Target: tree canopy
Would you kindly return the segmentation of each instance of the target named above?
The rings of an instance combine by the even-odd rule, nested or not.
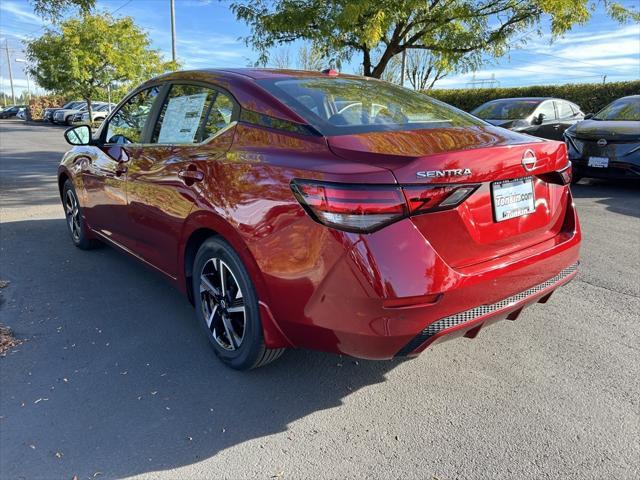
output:
[[[513,46],[526,40],[527,35],[540,32],[548,20],[551,33],[555,36],[565,33],[574,25],[584,23],[589,19],[596,4],[602,4],[610,16],[620,22],[639,18],[637,10],[630,10],[610,0],[232,0],[231,7],[237,18],[246,22],[251,28],[251,34],[245,40],[261,53],[261,61],[265,62],[269,50],[275,46],[301,40],[309,41],[317,48],[322,49],[327,57],[332,56],[344,60],[357,56],[361,59],[363,75],[381,78],[392,58],[406,50],[426,50],[438,65],[452,68],[463,63],[468,69],[480,64],[484,55],[502,56]]]
[[[54,29],[49,29],[39,38],[26,43],[27,56],[31,65],[29,72],[43,88],[58,93],[80,97],[90,103],[92,99],[103,97],[107,86],[113,83],[121,85],[140,81],[163,72],[175,69],[177,65],[172,62],[165,62],[159,52],[150,48],[150,42],[147,34],[136,25],[130,17],[116,19],[107,14],[97,15],[84,14],[79,18],[73,18],[63,21]]]
[[[73,8],[77,9],[83,13],[89,13],[95,6],[95,0],[31,0],[35,13],[51,20],[56,20],[60,18],[63,12]]]

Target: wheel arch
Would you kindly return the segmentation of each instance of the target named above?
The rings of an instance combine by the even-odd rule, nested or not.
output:
[[[259,267],[253,255],[240,235],[228,222],[214,212],[198,211],[190,215],[185,222],[179,249],[178,271],[182,274],[178,276],[179,288],[184,291],[192,305],[194,304],[194,293],[192,289],[193,263],[198,250],[204,241],[213,236],[221,237],[234,249],[241,259],[254,285],[259,300],[260,312],[265,343],[268,348],[279,348],[293,346],[281,329],[268,306],[269,300],[267,287]]]
[[[58,174],[58,185],[60,197],[62,200],[64,185],[66,181],[71,179],[71,177],[69,174],[66,170],[60,170]]]

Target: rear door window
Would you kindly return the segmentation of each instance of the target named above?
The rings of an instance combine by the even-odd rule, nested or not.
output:
[[[574,113],[570,105],[566,102],[555,102],[558,113],[558,118],[563,119],[565,119],[570,118],[574,116]]]
[[[166,144],[192,144],[204,141],[213,136],[228,125],[234,120],[234,104],[230,97],[212,88],[194,85],[173,84],[170,89],[169,93],[160,111],[159,116],[153,131],[151,143]]]
[[[546,101],[541,104],[536,111],[536,115],[540,114],[544,114],[544,121],[555,120],[556,118],[556,114],[553,103],[552,101]]]

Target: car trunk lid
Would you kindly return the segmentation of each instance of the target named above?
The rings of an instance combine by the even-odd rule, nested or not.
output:
[[[522,250],[556,236],[562,228],[568,201],[568,190],[566,186],[548,182],[548,175],[567,166],[566,148],[563,143],[542,140],[491,126],[467,128],[444,128],[370,133],[327,137],[330,148],[338,155],[346,159],[365,162],[389,169],[401,185],[475,184],[479,188],[457,208],[413,216],[411,220],[441,256],[453,267],[466,267]],[[496,188],[497,181],[531,178],[535,200],[533,213],[497,222],[491,188]],[[529,159],[533,156],[536,160],[529,170],[523,166],[523,158]]]

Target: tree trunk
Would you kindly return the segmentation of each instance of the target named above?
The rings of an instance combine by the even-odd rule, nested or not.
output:
[[[390,60],[396,53],[394,47],[390,45],[384,52],[380,60],[371,73],[371,75],[366,75],[379,79],[382,75],[388,64]]]
[[[89,114],[89,125],[91,125],[92,127],[93,122],[92,107],[92,103],[90,98],[86,98],[85,100],[87,105],[87,110]]]
[[[363,75],[369,77],[371,76],[371,61],[370,52],[367,48],[363,47]]]

